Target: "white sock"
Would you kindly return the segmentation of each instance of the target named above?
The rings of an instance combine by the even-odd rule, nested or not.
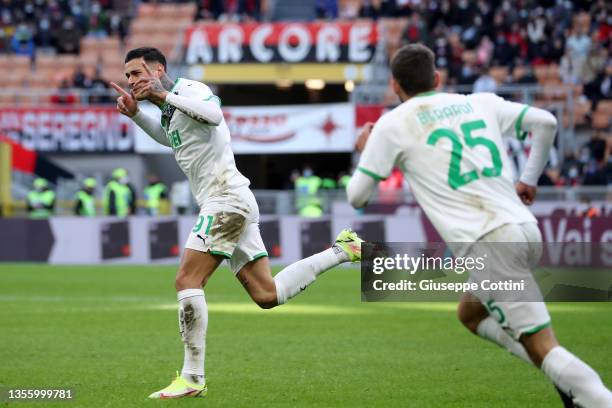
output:
[[[319,274],[331,268],[349,260],[347,254],[338,247],[334,246],[326,250],[294,263],[288,266],[280,272],[273,278],[276,286],[277,299],[278,305],[284,304],[290,299],[297,295],[313,282]]]
[[[500,346],[519,358],[530,364],[533,364],[527,352],[522,344],[514,339],[504,331],[502,327],[493,317],[489,316],[480,322],[477,328],[477,334],[481,337],[490,341]]]
[[[557,346],[550,351],[546,356],[543,361],[541,369],[550,380],[561,390],[567,395],[572,397],[575,404],[585,408],[607,408],[612,407],[612,393],[606,388],[598,374],[590,367],[574,355],[561,346]]]
[[[183,378],[190,382],[198,384],[204,384],[205,339],[207,327],[208,316],[208,312],[203,289],[186,289],[178,292],[177,295],[179,303],[179,326],[182,339],[184,346],[184,362],[181,374]]]

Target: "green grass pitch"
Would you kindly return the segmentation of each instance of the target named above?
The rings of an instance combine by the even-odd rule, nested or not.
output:
[[[71,403],[10,403],[9,406],[136,407],[179,406],[244,407],[561,407],[557,394],[540,372],[463,329],[456,319],[454,303],[360,303],[358,270],[340,268],[329,272],[287,305],[268,311],[258,309],[226,267],[216,271],[205,291],[210,309],[206,365],[209,396],[203,399],[172,401],[147,401],[147,394],[167,385],[182,364],[182,345],[179,338],[173,278],[175,266],[94,267],[0,264],[0,388],[74,388],[75,398]],[[612,304],[568,303],[550,305],[554,328],[563,344],[593,366],[608,385],[612,385]]]

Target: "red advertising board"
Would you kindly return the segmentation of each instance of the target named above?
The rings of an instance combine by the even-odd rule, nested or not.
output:
[[[185,41],[187,45],[186,60],[187,64],[206,63],[246,63],[250,62],[267,63],[279,62],[294,63],[316,62],[321,63],[365,63],[371,60],[377,39],[377,25],[372,21],[298,23],[246,23],[238,24],[202,23],[193,25],[186,30]]]
[[[0,134],[4,134],[28,149],[43,152],[131,152],[134,148],[134,141],[129,118],[122,115],[113,107],[63,107],[41,108],[12,108],[0,110]]]

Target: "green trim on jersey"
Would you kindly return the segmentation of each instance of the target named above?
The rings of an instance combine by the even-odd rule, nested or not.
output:
[[[226,257],[228,259],[230,259],[232,256],[229,254],[225,252],[221,251],[210,250],[209,252],[214,255],[218,255]]]
[[[173,92],[174,90],[177,86],[181,79],[180,77],[176,79],[174,83],[172,88],[171,88],[170,92]]]
[[[529,132],[523,131],[521,130],[522,126],[522,123],[527,110],[528,110],[530,106],[526,105],[521,111],[517,119],[515,124],[515,128],[516,138],[519,140],[523,141],[526,137],[528,133]]]
[[[431,96],[438,93],[438,91],[434,90],[431,91],[423,92],[415,95],[414,97],[422,97]]]
[[[521,334],[532,335],[550,326],[551,326],[551,321],[549,321],[536,327],[532,329],[524,332]]]
[[[211,101],[214,97],[214,101],[216,101],[219,106],[223,105],[221,99],[217,96],[213,94],[208,97],[202,100],[205,101]]]
[[[257,254],[252,257],[252,261],[256,260],[260,258],[269,256],[267,252],[262,252]]]
[[[181,78],[180,77],[176,79],[173,85],[173,86],[169,92],[172,93],[174,91],[178,84]],[[158,108],[161,110],[165,109],[163,108],[169,103],[165,102]]]
[[[381,181],[386,180],[387,177],[383,177],[369,170],[362,167],[358,167],[357,169],[363,173],[369,176],[378,181]]]

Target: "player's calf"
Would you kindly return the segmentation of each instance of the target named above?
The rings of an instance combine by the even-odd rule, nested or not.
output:
[[[358,262],[361,258],[361,245],[363,241],[356,233],[347,229],[339,234],[331,248],[294,263],[288,266],[272,278],[272,276],[267,258],[262,258],[249,262],[239,270],[237,276],[253,300],[261,307],[266,309],[283,304],[306,289],[322,273],[345,262]]]
[[[237,275],[237,277],[251,298],[257,305],[263,309],[269,309],[278,305],[276,289],[271,273],[267,256],[251,262],[244,266]]]
[[[469,293],[465,293],[462,297],[457,310],[457,316],[460,322],[470,331],[474,334],[478,335],[478,327],[481,322],[488,317],[488,312],[476,297],[475,297]]]

